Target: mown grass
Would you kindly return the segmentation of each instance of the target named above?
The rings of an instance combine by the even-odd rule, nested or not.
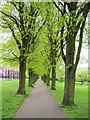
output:
[[[68,118],[88,118],[88,85],[86,84],[80,85],[80,83],[76,83],[75,99],[75,104],[76,102],[77,106],[66,106],[62,105],[63,96],[64,92],[63,93],[64,89],[64,83],[56,82],[56,86],[57,90],[54,91],[50,90],[50,87],[48,87],[50,91],[55,98],[60,107],[66,112]]]
[[[16,112],[22,104],[23,103],[25,99],[29,94],[32,89],[31,87],[26,87],[26,91],[27,91],[26,95],[17,95],[16,92],[18,88],[18,80],[13,80],[15,81],[6,81],[2,82],[2,117],[5,118],[13,118],[13,116],[14,116]]]
[[[2,114],[2,84],[0,84],[0,120],[1,120]]]

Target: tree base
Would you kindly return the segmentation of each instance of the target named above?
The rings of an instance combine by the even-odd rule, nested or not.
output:
[[[32,85],[27,85],[30,87],[35,87]]]
[[[18,94],[25,95],[26,93],[26,91],[20,90],[19,90],[15,93]]]
[[[56,88],[51,88],[51,90],[56,90]]]
[[[66,106],[77,106],[74,102],[70,102],[64,101],[61,103]]]
[[[32,83],[35,85],[35,82]]]
[[[50,84],[47,84],[47,86],[50,86]]]

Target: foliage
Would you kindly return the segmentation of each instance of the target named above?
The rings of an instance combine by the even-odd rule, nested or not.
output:
[[[81,82],[87,82],[88,80],[88,70],[79,70],[81,71],[77,71],[76,77],[76,81],[83,83]]]
[[[33,52],[32,48],[29,46],[34,46],[35,42],[36,39],[38,34],[42,27],[45,23],[45,20],[43,23],[43,19],[42,21],[40,14],[37,4],[38,3],[30,2],[32,3],[28,2],[13,2],[13,1],[11,2],[7,1],[4,5],[4,6],[0,11],[1,14],[2,12],[2,27],[4,28],[8,28],[10,31],[16,43],[16,45],[18,49],[20,56],[19,54],[19,59],[17,55],[16,56],[19,60],[19,71],[20,69],[19,80],[22,82],[19,82],[19,88],[17,92],[19,94],[25,94],[25,83],[26,73],[25,75],[26,69],[26,63],[28,55],[29,52]],[[14,53],[13,53],[14,55],[16,54]],[[9,7],[10,5],[10,9]]]
[[[11,46],[9,50],[7,50],[7,56],[11,56],[12,57],[11,55],[12,51],[13,51],[13,52],[14,53],[12,54],[17,56],[18,59],[22,52],[23,54],[23,56],[27,57],[28,54],[29,56],[28,52],[33,52],[33,50],[32,50],[36,42],[35,38],[36,40],[37,35],[41,29],[42,27],[45,23],[44,24],[45,20],[43,23],[42,15],[40,14],[41,10],[40,8],[44,5],[42,3],[41,5],[36,2],[35,3],[33,2],[30,3],[30,2],[25,3],[21,2],[5,2],[3,5],[3,6],[0,11],[0,15],[2,12],[2,25],[3,29],[2,27],[2,32],[6,34],[7,28],[8,30],[8,35],[9,37],[9,32],[13,34],[12,35],[14,39],[14,40],[11,38],[12,39],[11,43],[12,45],[12,49],[13,47],[15,45],[16,48],[18,48],[18,50],[15,51],[11,50]],[[5,54],[6,56],[6,53],[4,49],[2,49],[4,55]],[[16,44],[15,44],[13,45],[13,42],[15,39]],[[17,53],[18,53],[19,53],[19,57],[18,55]],[[4,61],[6,62],[5,58]],[[6,45],[8,43],[7,41]],[[16,51],[19,51],[17,52],[16,54]],[[12,59],[13,59],[13,58],[9,58]],[[23,11],[23,15],[22,13]],[[7,48],[7,45],[6,46]],[[8,47],[9,49],[9,46]]]
[[[20,72],[20,78],[24,85],[25,78],[25,74],[26,66],[27,63],[27,68],[32,68],[35,73],[41,76],[48,73],[48,68],[52,68],[54,72],[52,72],[52,79],[53,78],[56,78],[56,74],[53,74],[54,73],[55,73],[57,61],[60,56],[61,55],[65,64],[65,70],[67,71],[56,69],[61,73],[56,72],[59,79],[66,73],[65,76],[65,82],[69,83],[64,85],[66,85],[65,92],[64,92],[66,96],[71,95],[67,99],[71,98],[72,102],[73,103],[63,103],[66,104],[74,104],[73,98],[74,94],[74,82],[71,82],[75,80],[74,77],[76,73],[77,66],[79,62],[82,45],[84,28],[85,26],[86,18],[89,10],[90,2],[86,3],[86,2],[82,3],[74,2],[62,2],[58,3],[57,2],[49,3],[48,2],[44,3],[28,2],[7,2],[4,6],[0,11],[3,15],[2,16],[3,21],[2,23],[2,27],[7,28],[9,28],[8,32],[11,32],[13,37],[16,42],[17,43],[14,43],[9,40],[4,44],[2,45],[3,55],[4,60],[6,57],[9,62],[12,57],[14,63],[15,61],[17,65],[18,59],[16,58],[20,58],[19,61],[19,65],[21,65]],[[76,45],[76,38],[78,38],[79,43],[77,48]],[[66,102],[70,100],[66,100],[66,97],[64,97]],[[51,80],[55,82],[55,79]],[[6,60],[3,62],[6,63]],[[12,61],[10,64],[12,65]],[[44,29],[41,28],[44,27]],[[57,9],[54,8],[56,7]],[[68,90],[68,95],[67,93]]]
[[[31,87],[27,87],[26,90],[27,88],[27,94],[22,96],[20,95],[15,94],[15,92],[17,88],[18,84],[18,80],[14,80],[16,81],[5,81],[1,83],[0,81],[0,84],[2,84],[2,117],[5,118],[13,118],[13,116],[14,116],[16,112],[22,104],[27,96],[28,96],[32,89]]]
[[[57,66],[56,69],[57,67],[56,72],[57,76],[56,74],[57,77],[56,77],[59,81],[63,82],[65,79],[65,67],[63,62],[61,58],[61,56],[57,62]]]
[[[44,75],[42,74],[47,74],[48,67],[50,66],[50,63],[49,63],[47,54],[49,54],[49,46],[47,40],[47,36],[46,38],[45,34],[42,33],[44,32],[40,32],[39,36],[38,34],[37,42],[34,47],[35,47],[34,51],[32,52],[28,55],[27,66],[33,69],[33,71],[36,71],[34,72],[40,76]],[[44,30],[45,32],[45,29]]]
[[[2,60],[1,66],[2,64],[2,66],[13,67],[18,67],[20,52],[19,54],[18,48],[14,39],[12,38],[11,38],[4,43],[2,43],[1,47],[0,45],[1,52],[0,50],[1,54],[0,52],[0,57]]]

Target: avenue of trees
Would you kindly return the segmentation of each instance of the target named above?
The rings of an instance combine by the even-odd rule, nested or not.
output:
[[[67,105],[75,105],[74,101],[75,89],[75,77],[78,64],[80,59],[80,55],[83,41],[83,35],[85,28],[86,19],[90,9],[90,1],[86,2],[79,3],[78,1],[76,2],[55,2],[54,0],[51,2],[39,2],[41,3],[35,2],[7,2],[3,4],[2,3],[2,8],[0,9],[0,13],[2,16],[2,23],[1,27],[4,34],[6,33],[10,36],[9,39],[2,43],[1,48],[3,52],[2,53],[2,58],[4,63],[7,63],[12,65],[13,67],[13,64],[19,67],[19,86],[17,92],[17,94],[25,94],[26,92],[25,85],[26,87],[26,73],[28,73],[29,79],[28,85],[31,86],[37,80],[39,76],[41,76],[44,82],[48,85],[50,85],[50,79],[51,81],[51,88],[52,90],[56,90],[56,81],[57,65],[58,61],[63,60],[63,61],[65,65],[65,77],[64,94],[62,104]],[[76,41],[78,41],[78,46],[76,49]]]

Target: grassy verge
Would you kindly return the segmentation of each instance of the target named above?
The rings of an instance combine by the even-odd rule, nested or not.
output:
[[[2,85],[0,81],[0,120],[1,120],[2,116]]]
[[[79,84],[81,83],[76,83],[75,99],[75,104],[76,102],[77,106],[65,106],[61,104],[62,102],[64,88],[64,84],[59,82],[56,83],[57,89],[58,90],[54,91],[50,90],[50,87],[48,87],[50,91],[55,98],[60,107],[67,113],[68,118],[88,118],[88,85],[85,84],[81,85]]]
[[[18,87],[18,80],[14,80],[16,81],[6,81],[2,82],[2,117],[5,118],[13,118],[13,116],[14,116],[16,112],[19,108],[25,99],[29,94],[32,89],[31,87],[26,87],[27,94],[25,95],[16,95],[15,92],[17,91]]]

